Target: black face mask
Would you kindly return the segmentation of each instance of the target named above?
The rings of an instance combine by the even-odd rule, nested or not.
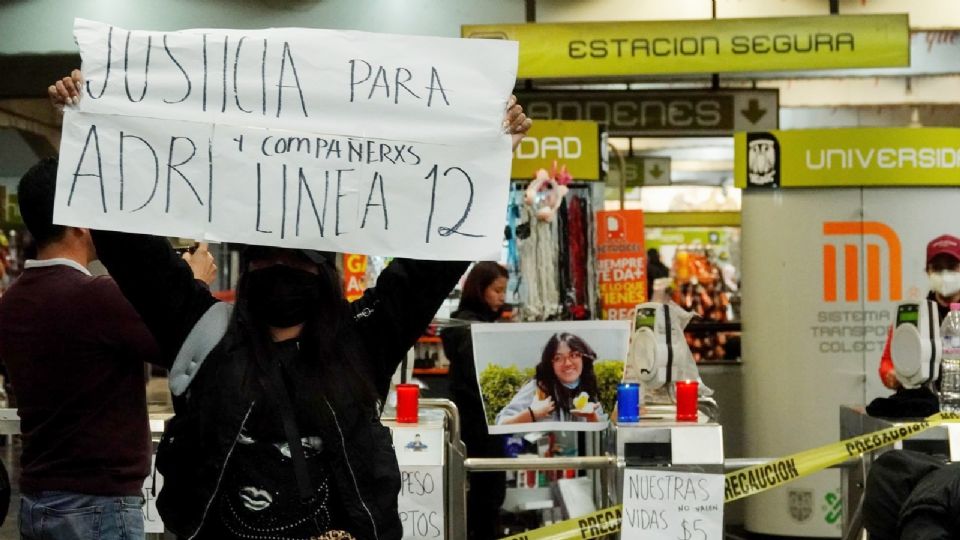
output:
[[[273,265],[265,268],[249,271],[247,275],[247,299],[251,313],[254,318],[272,327],[284,328],[303,323],[315,316],[321,308],[321,298],[320,281],[317,275],[303,270],[283,265]]]

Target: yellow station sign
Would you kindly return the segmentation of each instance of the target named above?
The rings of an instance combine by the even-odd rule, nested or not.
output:
[[[905,14],[873,15],[700,20],[483,25],[466,25],[462,27],[462,37],[515,40],[520,43],[519,78],[562,78],[624,76],[651,74],[738,72],[891,67],[910,66],[909,17]]]
[[[792,130],[735,134],[735,183],[737,187],[758,188],[888,186],[960,186],[960,128],[841,128],[835,129]]]
[[[600,134],[597,122],[587,121],[537,120],[515,151],[512,163],[511,179],[532,179],[538,169],[551,170],[554,164],[565,166],[575,181],[596,181],[600,179]]]

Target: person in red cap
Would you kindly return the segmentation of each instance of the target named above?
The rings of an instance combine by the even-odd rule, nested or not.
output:
[[[960,238],[946,234],[937,237],[929,242],[926,249],[926,271],[928,276],[929,290],[928,299],[936,301],[939,314],[939,320],[941,324],[949,312],[951,303],[960,302]],[[880,377],[885,386],[892,389],[897,389],[900,385],[896,378],[890,351],[890,346],[892,331],[891,327],[881,359],[880,370]]]

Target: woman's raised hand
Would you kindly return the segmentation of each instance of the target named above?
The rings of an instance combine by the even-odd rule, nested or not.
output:
[[[80,101],[81,90],[83,81],[83,77],[80,69],[74,69],[70,76],[61,79],[52,84],[48,88],[48,96],[53,106],[62,112],[65,105],[78,105]]]

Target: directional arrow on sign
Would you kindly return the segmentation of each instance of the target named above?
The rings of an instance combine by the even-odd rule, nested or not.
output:
[[[660,167],[659,163],[655,163],[651,169],[650,168],[650,173],[653,178],[655,179],[659,179],[662,175],[664,171]]]
[[[747,108],[741,110],[741,114],[752,124],[756,124],[760,120],[767,114],[767,110],[760,107],[758,99],[750,99]]]
[[[671,161],[669,157],[640,157],[642,175],[639,179],[641,185],[647,186],[660,185],[670,185],[671,181]]]

